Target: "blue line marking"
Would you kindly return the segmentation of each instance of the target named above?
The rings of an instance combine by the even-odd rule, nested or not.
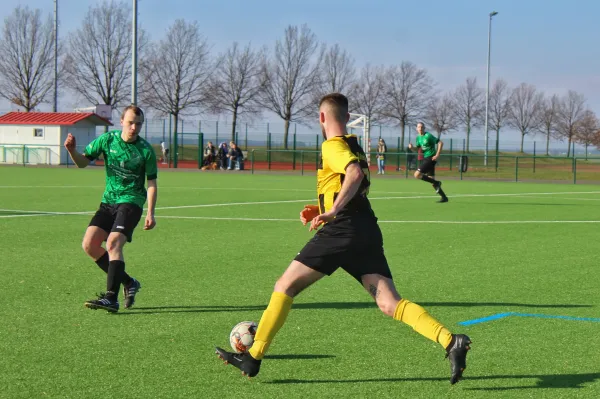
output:
[[[514,314],[514,312],[508,312],[506,313],[500,313],[493,315],[481,318],[460,322],[457,324],[465,326],[477,324],[495,320],[503,318],[510,316]]]
[[[457,323],[462,326],[467,326],[496,320],[512,316],[525,317],[531,317],[551,319],[560,319],[574,321],[581,321],[600,322],[600,318],[580,317],[557,315],[538,314],[530,313],[507,312],[505,313],[500,313],[485,317],[464,321]]]

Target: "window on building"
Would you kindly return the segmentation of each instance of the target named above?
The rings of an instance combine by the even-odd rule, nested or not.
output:
[[[34,137],[41,138],[45,137],[44,136],[44,130],[41,128],[34,128]]]

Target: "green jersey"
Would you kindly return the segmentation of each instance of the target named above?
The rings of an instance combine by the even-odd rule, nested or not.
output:
[[[121,131],[115,130],[101,135],[86,146],[84,154],[89,160],[94,160],[103,154],[106,173],[106,186],[101,202],[108,204],[131,203],[143,208],[147,194],[145,186],[145,178],[152,180],[157,179],[157,164],[155,152],[151,145],[145,140],[139,136],[134,143],[126,143],[121,136]]]
[[[434,156],[437,152],[437,146],[439,139],[428,132],[426,132],[422,135],[417,135],[416,140],[416,147],[421,147],[423,151],[423,156],[426,158]]]

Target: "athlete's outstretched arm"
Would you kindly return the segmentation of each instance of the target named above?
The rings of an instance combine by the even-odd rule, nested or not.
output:
[[[157,183],[156,178],[152,180],[148,180],[148,186],[147,190],[148,196],[148,203],[147,214],[145,219],[144,230],[149,230],[153,228],[156,224],[154,214],[155,216],[155,210],[157,199]]]
[[[76,147],[76,141],[74,136],[69,132],[68,135],[64,143],[64,145],[73,161],[79,168],[83,168],[89,165],[90,160],[81,153],[77,152]]]
[[[442,150],[443,146],[443,142],[441,141],[438,142],[437,150],[436,154],[432,158],[432,160],[437,160]]]
[[[317,216],[312,220],[310,230],[316,229],[321,224],[332,221],[340,210],[344,208],[357,192],[364,178],[364,174],[358,162],[353,162],[347,166],[344,180],[340,191],[331,209],[323,214]]]

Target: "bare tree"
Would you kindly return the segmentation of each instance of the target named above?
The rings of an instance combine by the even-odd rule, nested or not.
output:
[[[540,115],[540,120],[536,129],[546,137],[546,156],[549,156],[549,152],[550,138],[557,135],[557,126],[559,115],[558,115],[560,103],[558,96],[556,94],[551,97],[544,99]]]
[[[284,120],[284,148],[288,149],[288,140],[290,123],[302,119],[315,112],[315,105],[312,100],[319,81],[319,73],[324,51],[322,47],[319,51],[319,46],[316,35],[305,25],[300,27],[294,26],[288,26],[285,31],[283,39],[276,41],[273,57],[266,60],[263,66],[263,90],[260,97],[261,104]]]
[[[571,153],[571,143],[572,143],[576,133],[578,124],[580,123],[584,115],[586,99],[583,95],[571,90],[569,90],[567,94],[560,100],[558,109],[557,132],[560,137],[568,140],[568,148],[567,157],[569,157]]]
[[[50,90],[53,86],[54,35],[52,19],[49,15],[43,23],[40,9],[31,10],[27,7],[23,8],[17,7],[10,16],[5,18],[2,39],[0,43],[0,95],[12,103],[22,107],[28,112],[32,110],[41,103],[45,102]]]
[[[126,102],[131,86],[131,58],[132,50],[130,14],[131,10],[128,3],[111,1],[103,2],[94,6],[90,6],[81,27],[68,35],[68,54],[65,58],[64,64],[65,74],[65,84],[76,93],[83,97],[90,104],[102,103],[113,107],[113,109]],[[139,30],[138,34],[140,47],[144,47],[147,42],[143,30]]]
[[[435,96],[429,101],[427,109],[425,111],[425,119],[430,127],[437,132],[438,139],[443,133],[454,130],[458,127],[458,120],[456,115],[454,102],[452,97],[449,93],[442,96]]]
[[[352,90],[354,86],[356,75],[356,70],[354,66],[354,60],[346,50],[342,50],[338,44],[335,44],[324,53],[323,62],[321,70],[321,83],[318,87],[317,93],[318,97],[322,96],[329,93],[336,92],[343,93],[349,97],[353,96]]]
[[[165,37],[150,49],[146,62],[141,64],[143,74],[140,95],[144,102],[164,115],[172,115],[174,119],[174,131],[173,156],[174,166],[177,167],[177,129],[180,115],[184,113],[196,113],[206,100],[206,88],[209,82],[211,67],[209,63],[209,47],[205,38],[200,34],[197,22],[189,23],[179,18],[169,28]]]
[[[600,144],[600,122],[594,112],[588,109],[584,111],[584,112],[580,121],[577,125],[574,141],[583,144],[585,147],[585,155],[587,161],[588,153],[588,147],[591,145],[596,145]]]
[[[360,77],[355,83],[351,93],[353,93],[349,98],[350,111],[365,115],[368,119],[368,128],[371,129],[371,125],[379,118],[382,108],[382,99],[384,68],[379,66],[375,68],[368,64],[361,69]]]
[[[508,119],[510,108],[510,91],[506,82],[502,78],[495,81],[489,96],[488,125],[488,129],[496,131],[496,154],[499,154],[499,133],[502,127],[504,127]]]
[[[243,50],[236,41],[226,52],[218,57],[216,70],[210,81],[207,93],[211,110],[216,113],[231,112],[232,120],[231,140],[235,142],[237,120],[239,116],[260,114],[257,100],[261,90],[261,69],[264,58],[264,51],[254,51],[249,43]]]
[[[415,122],[419,118],[423,116],[426,110],[428,97],[432,92],[434,84],[427,71],[419,68],[413,63],[405,61],[399,66],[393,66],[388,69],[385,75],[384,82],[384,105],[382,113],[386,118],[396,121],[400,125],[401,133],[401,143],[404,143],[405,129],[406,125]]]
[[[468,153],[470,146],[470,136],[472,128],[477,127],[481,125],[481,116],[485,109],[484,94],[483,90],[478,86],[476,78],[467,78],[466,83],[458,88],[454,94],[454,100],[456,112],[459,123],[460,126],[464,126],[466,131],[466,150]]]
[[[521,134],[520,152],[523,152],[524,139],[525,135],[537,129],[540,119],[540,115],[543,104],[543,93],[537,92],[535,86],[524,83],[522,83],[511,92],[508,120],[510,126],[518,130]]]

